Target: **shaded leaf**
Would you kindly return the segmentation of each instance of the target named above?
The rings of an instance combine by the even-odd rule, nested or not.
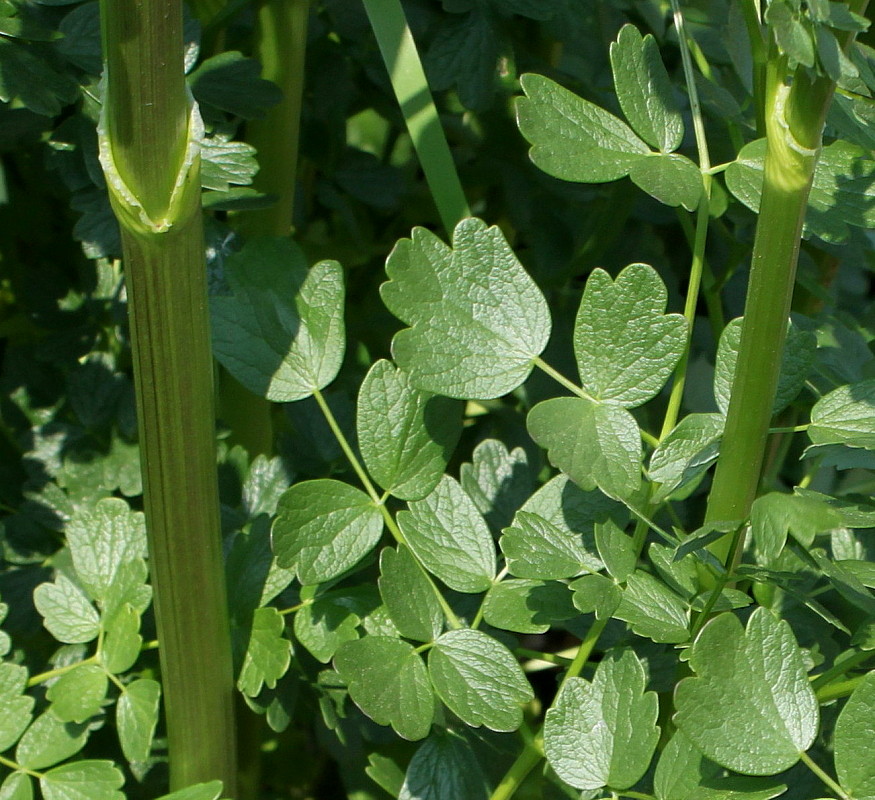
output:
[[[497,628],[522,633],[544,633],[554,625],[577,616],[578,612],[572,602],[572,595],[567,586],[561,582],[517,579],[508,579],[491,586],[484,599],[483,617],[487,623]]]
[[[335,261],[321,261],[308,270],[303,253],[287,238],[255,238],[224,261],[224,273],[232,291],[231,295],[212,295],[211,300],[212,337],[215,356],[247,389],[276,402],[288,402],[306,398],[332,381],[340,368],[345,348],[343,311],[344,295],[342,268]]]
[[[420,747],[410,761],[399,796],[399,800],[487,800],[489,794],[485,777],[469,744],[451,731],[436,730]]]
[[[856,688],[839,715],[835,727],[835,763],[839,781],[843,789],[858,800],[866,800],[875,796],[875,716],[872,711],[875,707],[875,672],[870,672]]]
[[[669,643],[680,643],[689,640],[689,630],[688,607],[684,601],[661,582],[649,574],[638,570],[628,577],[620,605],[614,613],[614,617],[628,622],[634,632],[656,642]]]
[[[275,84],[261,78],[261,65],[255,59],[247,58],[237,51],[227,51],[204,60],[189,77],[192,93],[198,102],[246,119],[259,119],[264,117],[268,110],[282,100],[282,92]]]
[[[256,697],[265,685],[272,689],[289,668],[291,660],[291,642],[283,637],[284,621],[278,610],[272,607],[257,608],[254,612],[249,640],[246,652],[237,681],[237,686],[242,693],[250,697]]]
[[[435,709],[435,701],[424,663],[411,645],[398,639],[382,636],[367,636],[362,639],[345,643],[339,649],[334,659],[335,668],[348,686],[351,698],[365,714],[381,725],[390,725],[403,738],[414,740],[425,738],[430,731]]]
[[[840,443],[848,446],[875,450],[875,379],[868,379],[858,383],[842,386],[823,396],[815,404],[811,412],[811,423],[808,429],[808,434],[814,444]]]
[[[380,577],[378,582],[380,593],[389,615],[401,635],[418,641],[429,642],[436,638],[443,629],[444,616],[431,584],[407,547],[399,544],[397,548],[384,548],[380,556]]]
[[[491,529],[496,532],[510,523],[516,511],[531,495],[534,483],[525,451],[519,447],[509,451],[502,442],[495,439],[487,439],[478,444],[473,453],[471,462],[462,464],[460,471],[460,484],[484,516]]]
[[[149,757],[155,730],[158,721],[161,687],[157,681],[149,679],[137,679],[126,686],[124,691],[117,701],[116,712],[116,722],[120,744],[125,757],[131,762],[145,762]]]

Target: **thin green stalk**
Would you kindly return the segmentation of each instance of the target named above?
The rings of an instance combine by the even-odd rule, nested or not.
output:
[[[689,47],[679,0],[672,0],[674,23],[677,31],[698,152],[699,166],[702,173],[702,191],[696,215],[696,227],[692,261],[684,311],[687,322],[687,336],[683,353],[675,370],[673,383],[659,439],[668,435],[677,423],[684,392],[690,345],[705,262],[705,254],[710,212],[710,195],[712,178],[709,172],[711,165],[709,152]]]
[[[763,36],[759,0],[742,0],[741,5],[748,34],[752,59],[753,81],[753,98],[756,117],[756,125],[757,133],[761,136],[766,135],[766,77],[768,56],[766,42]]]
[[[457,223],[471,214],[448,146],[415,43],[411,34],[400,0],[363,0],[366,10],[410,136],[444,227],[451,234]]]
[[[875,651],[860,650],[845,658],[837,662],[829,669],[812,678],[811,684],[813,689],[818,690],[825,687],[836,679],[875,656]]]
[[[199,120],[186,91],[183,66],[182,7],[180,0],[102,0],[101,11],[106,88],[100,127],[101,158],[115,213],[121,225],[133,359],[151,574],[158,634],[172,789],[221,778],[226,795],[236,795],[236,762],[233,672],[221,542],[217,480],[213,382],[199,179]]]
[[[807,753],[803,752],[800,756],[800,760],[808,767],[810,771],[818,777],[831,791],[835,793],[840,800],[852,800],[851,796],[841,788],[841,786],[833,779],[809,757]]]
[[[849,696],[855,691],[862,682],[866,676],[860,675],[858,676],[830,684],[817,691],[816,696],[819,703],[824,704],[840,698]]]

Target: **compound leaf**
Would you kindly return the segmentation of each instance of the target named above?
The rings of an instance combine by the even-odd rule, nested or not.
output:
[[[40,786],[44,800],[124,800],[125,795],[119,790],[125,780],[122,772],[110,761],[82,760],[59,766],[48,771],[40,777]]]
[[[597,487],[612,497],[627,497],[633,494],[640,486],[642,451],[640,432],[635,420],[627,409],[613,403],[600,403],[582,398],[561,397],[544,401],[536,405],[528,414],[527,427],[534,441],[547,450],[550,463],[560,469],[584,490],[590,491]]]
[[[409,740],[424,739],[429,733],[434,715],[435,701],[424,663],[412,645],[396,638],[370,635],[358,640],[344,643],[334,657],[334,667],[348,686],[351,698],[367,716],[382,725],[390,725],[402,737]]]
[[[872,711],[875,707],[875,672],[870,672],[856,688],[839,715],[835,728],[835,765],[841,786],[849,795],[860,800],[869,800],[875,796],[875,716]]]
[[[362,383],[358,396],[357,417],[358,440],[363,460],[370,474],[383,489],[404,500],[417,500],[423,498],[435,488],[458,441],[462,428],[461,403],[419,390],[411,385],[409,376],[387,361],[381,359],[372,366]]]
[[[411,238],[399,241],[387,260],[386,270],[390,280],[381,287],[381,295],[388,309],[408,326],[393,338],[393,354],[400,367],[410,374],[413,384],[425,390],[463,399],[493,399],[514,390],[528,377],[534,362],[546,346],[551,328],[549,311],[543,295],[512,252],[500,230],[472,217],[461,221],[454,231],[452,249],[441,242],[435,235],[420,227],[413,230]]]
[[[381,596],[391,618],[401,635],[418,641],[429,642],[436,638],[442,630],[444,617],[429,580],[406,546],[400,544],[397,549],[384,548],[380,556],[380,577],[378,583]]]
[[[158,721],[161,687],[157,681],[149,679],[137,679],[126,686],[117,703],[116,712],[116,721],[120,744],[125,757],[131,762],[142,762],[148,760],[156,726]]]
[[[516,106],[518,128],[531,145],[530,158],[544,172],[563,180],[588,183],[598,183],[612,181],[626,176],[634,163],[651,152],[647,145],[623,122],[611,113],[569,91],[548,78],[537,74],[523,74],[519,81],[526,96],[517,99]]]
[[[632,264],[621,271],[614,281],[605,270],[597,268],[589,276],[575,323],[574,345],[581,385],[595,400],[612,401],[629,408],[638,406],[655,396],[662,388],[675,366],[685,347],[687,327],[685,319],[679,314],[664,314],[667,301],[667,292],[663,281],[652,267],[644,264]]]
[[[305,585],[320,583],[336,577],[359,563],[376,545],[382,533],[383,521],[380,511],[365,493],[343,482],[327,479],[319,479],[295,484],[281,496],[273,529],[273,546],[279,567],[294,568],[301,583]]]
[[[697,677],[687,678],[679,683],[675,691],[676,724],[706,757],[729,769],[751,775],[775,774],[791,767],[814,741],[819,721],[818,703],[806,674],[802,655],[789,625],[761,606],[753,612],[745,629],[732,613],[722,613],[706,624],[692,646],[689,662]]]
[[[470,628],[445,632],[429,651],[428,670],[434,688],[440,698],[455,714],[472,727],[484,725],[491,730],[508,732],[516,730],[522,722],[522,706],[534,697],[531,688],[515,658],[505,646],[485,633]]]
[[[673,88],[659,52],[659,48],[653,36],[649,34],[643,37],[635,26],[627,24],[621,28],[616,41],[611,44],[610,57],[617,97],[624,114],[637,134],[649,144],[664,153],[671,153],[680,146],[684,132],[683,120],[674,100]]]
[[[488,589],[496,572],[496,557],[494,541],[485,522],[473,503],[454,478],[445,475],[432,493],[422,500],[409,503],[408,511],[398,513],[397,519],[409,548],[422,564],[451,588],[461,592],[478,593]]]
[[[592,790],[607,786],[614,790],[626,789],[636,783],[647,769],[659,738],[657,695],[653,692],[645,692],[646,673],[634,652],[626,648],[621,651],[610,651],[598,665],[592,683],[580,678],[570,678],[545,716],[544,741],[547,759],[560,778],[578,789]]]
[[[274,402],[288,402],[306,398],[330,383],[338,372],[344,355],[345,339],[343,314],[344,292],[342,267],[335,261],[321,261],[308,270],[303,253],[290,240],[283,238],[255,238],[224,261],[224,273],[232,294],[215,294],[211,299],[213,349],[217,359],[249,390]]]

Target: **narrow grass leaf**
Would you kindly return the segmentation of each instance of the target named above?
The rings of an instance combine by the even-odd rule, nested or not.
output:
[[[108,684],[107,673],[102,667],[94,664],[82,664],[61,676],[47,691],[47,698],[51,703],[51,709],[61,721],[81,723],[98,713],[105,698]]]
[[[674,90],[659,52],[659,47],[651,34],[642,37],[636,26],[626,24],[621,28],[616,41],[610,45],[610,57],[617,97],[624,114],[636,133],[650,145],[664,153],[671,153],[680,146],[684,132],[683,119],[674,100]]]
[[[629,408],[641,405],[659,392],[670,375],[682,353],[686,342],[686,322],[680,314],[664,314],[667,301],[667,291],[662,280],[653,268],[644,264],[632,264],[621,271],[614,281],[603,269],[595,269],[588,278],[575,323],[574,348],[582,387],[594,398],[601,401],[612,401]]]
[[[676,724],[707,757],[729,769],[749,775],[771,775],[790,768],[812,744],[817,732],[819,719],[818,704],[805,671],[803,658],[789,625],[764,608],[758,608],[752,614],[745,629],[734,614],[724,612],[705,625],[691,648],[689,662],[697,677],[683,679],[675,690]]]
[[[399,513],[397,519],[410,550],[425,567],[450,587],[460,592],[479,593],[488,589],[496,572],[496,553],[493,538],[480,513],[455,479],[446,474],[432,493],[422,500],[409,503],[408,511]]]
[[[517,121],[521,132],[531,145],[530,158],[544,172],[563,180],[588,183],[598,183],[612,181],[626,176],[634,163],[651,152],[647,145],[622,121],[611,113],[569,91],[548,78],[537,74],[521,75],[520,84],[526,96],[516,100]]]
[[[384,548],[380,556],[380,575],[378,583],[381,596],[387,608],[389,616],[402,636],[419,641],[430,642],[442,632],[444,618],[438,601],[427,577],[407,547],[400,544],[397,549]]]
[[[343,311],[344,295],[342,269],[337,262],[323,260],[308,270],[302,253],[289,239],[257,238],[247,243],[242,250],[230,256],[224,263],[225,276],[232,294],[216,294],[211,298],[213,349],[217,359],[248,389],[275,402],[288,402],[303,399],[326,386],[334,379],[342,362],[345,346]]]
[[[856,688],[842,710],[836,722],[834,747],[836,769],[840,784],[847,793],[858,800],[869,800],[875,796],[875,713],[875,672],[870,672]]]
[[[391,312],[409,326],[393,339],[393,354],[400,367],[410,374],[412,383],[419,388],[452,397],[468,399],[489,399],[499,397],[518,387],[530,374],[534,360],[546,347],[551,327],[549,311],[544,296],[516,258],[498,227],[488,227],[481,220],[470,218],[459,223],[454,232],[452,249],[423,228],[414,229],[411,238],[399,241],[387,260],[386,270],[390,280],[381,287],[382,299]]]
[[[592,683],[580,678],[569,678],[552,707],[548,710],[544,727],[544,742],[547,759],[560,778],[578,789],[593,790],[608,786],[613,790],[622,790],[635,784],[648,768],[659,737],[657,695],[653,692],[645,692],[646,673],[634,651],[610,651],[598,665]]]
[[[409,763],[398,800],[487,800],[489,793],[485,777],[478,761],[467,742],[450,731],[436,730],[416,752]]]
[[[485,633],[470,629],[447,631],[440,637],[429,652],[428,671],[436,693],[451,711],[472,727],[485,726],[491,730],[507,732],[516,730],[522,722],[522,706],[533,698],[532,690],[515,658],[505,646]]]
[[[629,411],[617,404],[599,403],[582,398],[561,397],[544,401],[536,405],[528,414],[527,427],[532,438],[547,451],[549,461],[568,476],[584,490],[591,491],[597,487],[611,497],[628,498],[638,489],[641,479],[642,448],[639,427]]]
[[[383,519],[379,510],[365,493],[345,483],[327,478],[295,484],[280,497],[273,527],[273,549],[280,567],[295,569],[301,583],[305,585],[320,583],[336,577],[359,563],[377,544],[383,529]]]
[[[399,639],[383,636],[367,636],[361,639],[343,644],[335,656],[333,665],[347,685],[352,699],[364,713],[380,725],[390,725],[403,738],[413,741],[425,738],[430,731],[435,709],[435,701],[424,662],[411,645]]]
[[[357,416],[358,441],[362,456],[369,473],[382,488],[402,500],[419,500],[431,492],[439,481],[460,436],[462,427],[461,403],[419,390],[412,386],[408,375],[386,360],[379,360],[371,368],[363,381],[358,395]]]
[[[144,762],[149,758],[153,737],[158,720],[161,689],[159,682],[149,679],[137,679],[126,686],[124,691],[117,702],[116,713],[116,722],[121,748],[129,762]]]

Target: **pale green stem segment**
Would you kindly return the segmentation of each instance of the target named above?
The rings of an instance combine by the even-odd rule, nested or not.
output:
[[[746,520],[758,488],[781,361],[795,277],[802,227],[822,138],[824,122],[836,84],[826,78],[810,79],[803,68],[798,68],[790,80],[785,59],[775,53],[769,62],[766,103],[767,150],[764,167],[764,179],[739,351],[724,434],[706,514],[706,521]],[[708,548],[725,563],[731,558],[727,536]],[[852,10],[863,13],[867,2],[852,3]]]
[[[712,177],[709,173],[711,163],[689,47],[686,35],[683,15],[680,8],[679,0],[672,0],[674,23],[677,31],[686,83],[688,92],[702,178],[702,193],[697,210],[696,227],[691,268],[684,311],[687,322],[687,336],[683,353],[675,370],[673,384],[659,439],[666,437],[677,424],[684,392],[690,345],[705,262],[705,253],[710,213],[710,197]]]
[[[841,788],[841,786],[833,779],[809,757],[807,753],[804,752],[800,754],[800,759],[809,769],[816,776],[841,800],[853,800],[851,796]]]
[[[400,0],[364,0],[365,7],[411,139],[445,229],[450,234],[461,219],[471,215],[423,68],[417,49],[409,28]]]
[[[133,359],[151,574],[158,632],[172,791],[199,782],[221,779],[227,796],[236,796],[234,686],[218,502],[213,382],[199,180],[199,117],[186,91],[183,66],[182,5],[180,0],[102,0],[101,9],[106,91],[100,126],[101,158],[115,214],[121,223]]]

